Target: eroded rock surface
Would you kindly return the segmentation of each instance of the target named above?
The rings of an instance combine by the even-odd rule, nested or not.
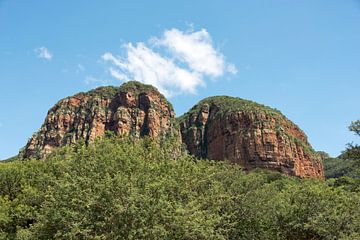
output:
[[[145,85],[138,82],[128,82],[119,87],[101,87],[86,93],[79,93],[73,96],[61,100],[53,107],[49,110],[44,123],[38,132],[29,140],[22,153],[22,158],[40,158],[51,152],[56,148],[60,147],[67,144],[76,143],[79,139],[83,139],[87,143],[93,141],[96,137],[103,136],[107,130],[120,135],[127,135],[137,137],[148,136],[152,138],[157,138],[161,136],[173,135],[177,132],[174,127],[175,123],[175,114],[172,106],[157,89],[149,85]]]
[[[186,146],[189,152],[197,157],[215,160],[228,160],[233,163],[239,164],[246,170],[257,168],[263,168],[278,171],[290,176],[323,178],[324,174],[321,160],[308,142],[306,136],[303,131],[278,111],[256,103],[238,98],[226,97],[212,97],[203,100],[188,112],[178,119],[182,141]],[[88,143],[110,131],[119,135],[132,136],[138,138],[145,136],[155,139],[160,137],[179,136],[174,112],[170,103],[154,87],[136,82],[128,82],[119,87],[101,87],[86,93],[79,93],[73,96],[61,100],[49,110],[44,123],[40,129],[28,142],[21,154],[21,158],[41,158],[50,153],[56,148],[69,144],[75,143],[81,139]]]
[[[182,141],[187,145],[188,151],[198,157],[216,160],[222,160],[226,159],[233,163],[239,164],[246,170],[250,170],[256,168],[264,168],[278,171],[290,176],[320,178],[324,177],[323,167],[320,159],[308,142],[306,136],[302,130],[284,116],[278,111],[256,103],[238,98],[226,97],[212,97],[203,100],[198,104],[193,107],[190,111],[179,118],[180,129],[182,137]]]

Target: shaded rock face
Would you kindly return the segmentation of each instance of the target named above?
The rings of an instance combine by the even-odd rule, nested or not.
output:
[[[241,165],[246,170],[250,170],[256,168],[263,168],[278,171],[287,175],[292,176],[317,178],[324,179],[324,174],[323,167],[320,159],[308,143],[306,135],[294,124],[285,117],[278,111],[265,106],[237,98],[225,97],[213,97],[204,100],[195,106],[187,113],[179,118],[180,129],[182,137],[182,141],[186,144],[188,151],[195,156],[215,160],[222,160],[226,159],[233,163]]]
[[[103,136],[106,131],[111,131],[117,134],[122,135],[138,137],[148,136],[154,138],[176,134],[175,126],[175,114],[171,105],[154,87],[136,82],[128,82],[118,88],[114,87],[101,87],[86,93],[80,93],[70,97],[61,100],[53,107],[49,110],[44,123],[38,132],[29,140],[22,153],[22,158],[40,158],[51,152],[56,148],[69,144],[75,143],[82,138],[87,143],[92,142],[96,137]]]

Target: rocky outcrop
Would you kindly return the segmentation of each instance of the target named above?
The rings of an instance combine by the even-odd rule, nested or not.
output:
[[[61,100],[53,107],[49,110],[44,123],[40,129],[28,142],[21,154],[23,158],[40,158],[51,152],[56,148],[69,144],[75,143],[82,138],[87,143],[92,142],[96,137],[103,136],[106,131],[111,131],[117,134],[137,137],[148,136],[152,138],[176,134],[175,125],[175,114],[172,106],[157,89],[149,85],[145,85],[138,82],[128,82],[119,87],[101,87],[86,93],[79,93],[73,96]]]
[[[308,143],[306,135],[294,124],[278,111],[256,103],[237,98],[227,97],[212,97],[203,100],[188,112],[178,119],[182,140],[190,153],[198,157],[216,160],[227,160],[233,163],[239,164],[246,170],[261,168],[275,170],[291,176],[323,178],[323,169],[320,159]],[[49,110],[44,123],[38,132],[34,134],[20,154],[22,158],[41,158],[50,153],[56,148],[83,140],[88,143],[110,131],[119,135],[130,136],[137,138],[148,136],[153,139],[164,138],[168,136],[180,136],[172,106],[154,87],[136,82],[128,82],[119,87],[101,87],[86,93],[79,93],[61,100]]]
[[[290,121],[278,111],[256,103],[238,98],[226,97],[212,97],[203,100],[192,108],[190,111],[179,118],[180,129],[183,141],[186,145],[189,152],[198,157],[216,160],[222,160],[226,159],[232,163],[239,164],[246,170],[250,170],[256,168],[263,168],[278,171],[290,176],[321,178],[324,177],[323,167],[319,157],[314,151],[308,142],[305,134],[295,124]]]

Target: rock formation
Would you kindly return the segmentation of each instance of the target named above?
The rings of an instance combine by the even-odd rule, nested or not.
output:
[[[128,82],[118,88],[114,87],[101,87],[86,93],[79,93],[73,96],[61,100],[53,107],[49,110],[44,123],[40,129],[28,142],[21,154],[23,158],[40,158],[51,152],[56,148],[68,144],[74,143],[81,139],[85,140],[86,143],[93,141],[96,137],[105,135],[105,131],[112,131],[120,135],[127,135],[137,137],[148,136],[152,138],[156,138],[160,136],[172,135],[176,133],[174,126],[176,120],[172,105],[154,87],[136,82]]]
[[[226,159],[232,163],[240,164],[246,170],[250,170],[256,168],[264,168],[278,171],[290,176],[324,178],[323,167],[319,157],[314,151],[308,142],[305,134],[295,124],[290,121],[278,111],[256,103],[238,98],[226,97],[211,97],[203,100],[193,107],[190,111],[179,118],[180,129],[183,141],[186,145],[190,153],[201,158],[206,158],[214,160],[222,160]]]
[[[306,135],[294,124],[278,111],[253,102],[231,97],[212,97],[203,100],[188,112],[178,119],[182,140],[190,153],[198,157],[216,160],[227,160],[233,163],[239,164],[246,170],[257,168],[264,168],[278,171],[291,176],[323,178],[323,169],[320,159],[308,143]],[[128,82],[119,87],[101,87],[86,93],[79,93],[61,100],[49,110],[44,123],[40,129],[28,142],[21,154],[21,158],[41,158],[50,153],[56,148],[69,144],[75,143],[81,139],[88,143],[92,142],[96,137],[103,136],[106,131],[111,131],[119,135],[132,136],[138,138],[145,136],[155,139],[170,136],[180,136],[172,106],[154,87],[136,82]]]

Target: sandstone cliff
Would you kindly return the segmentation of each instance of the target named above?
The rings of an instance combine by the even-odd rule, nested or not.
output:
[[[222,160],[226,159],[233,163],[239,164],[246,170],[250,170],[256,168],[264,168],[278,171],[290,176],[324,178],[323,167],[321,161],[308,142],[306,136],[295,124],[290,121],[278,111],[256,103],[238,98],[226,97],[212,97],[203,100],[193,107],[190,111],[179,118],[179,123],[183,141],[186,145],[190,153],[202,158],[206,158],[216,160]]]
[[[127,135],[136,137],[149,136],[152,138],[156,138],[160,136],[172,135],[176,133],[174,126],[175,124],[175,115],[172,105],[154,87],[136,82],[128,82],[118,88],[114,87],[101,87],[86,93],[79,93],[73,96],[61,100],[53,107],[49,110],[44,123],[38,132],[31,137],[21,154],[23,158],[40,158],[51,152],[56,148],[68,144],[74,143],[81,139],[85,140],[86,143],[93,141],[96,137],[104,135],[105,131],[112,131],[120,135]]]
[[[188,112],[178,119],[182,141],[186,145],[189,152],[197,157],[218,160],[228,160],[233,163],[239,164],[246,170],[257,168],[264,168],[278,171],[291,176],[323,178],[323,169],[320,159],[308,143],[306,135],[294,124],[278,111],[253,102],[231,97],[212,97],[203,100]],[[92,142],[96,137],[103,136],[106,131],[111,131],[119,135],[131,136],[138,138],[145,136],[155,139],[170,136],[178,135],[179,131],[172,106],[154,87],[136,82],[128,82],[119,87],[101,87],[86,93],[79,93],[61,100],[49,110],[44,123],[40,129],[28,142],[21,154],[21,158],[41,158],[50,153],[56,148],[69,144],[75,143],[81,139],[88,143]]]

